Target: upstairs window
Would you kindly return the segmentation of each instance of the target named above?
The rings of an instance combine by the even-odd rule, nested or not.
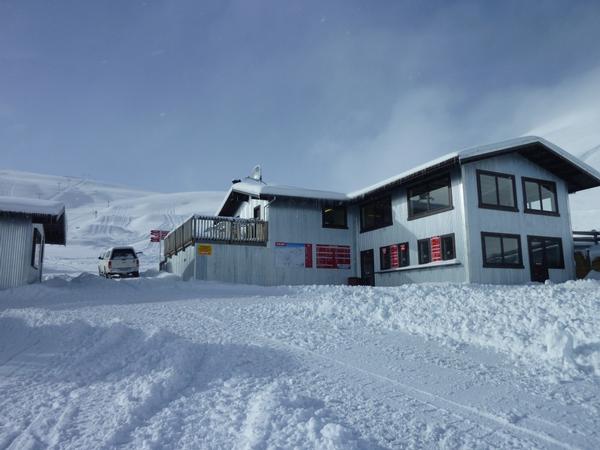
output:
[[[445,176],[428,181],[412,187],[408,189],[408,219],[410,220],[449,210],[452,209],[451,180],[449,174]]]
[[[365,232],[392,225],[392,218],[391,197],[387,196],[362,205],[360,209],[361,232]]]
[[[334,228],[347,229],[347,211],[346,206],[340,205],[338,206],[324,206],[322,209],[322,228]]]
[[[396,244],[380,248],[380,270],[385,270],[408,266],[409,264],[409,251],[408,242]]]
[[[477,183],[479,199],[479,207],[513,211],[517,211],[515,179],[513,175],[477,170]]]
[[[253,218],[259,220],[261,219],[261,206],[259,205],[253,209]]]
[[[527,213],[551,215],[559,215],[557,203],[557,194],[556,183],[550,181],[533,179],[523,177],[523,193],[525,201],[525,212]]]
[[[481,232],[482,240],[483,267],[504,268],[523,268],[520,236],[516,235],[500,233],[493,233]]]

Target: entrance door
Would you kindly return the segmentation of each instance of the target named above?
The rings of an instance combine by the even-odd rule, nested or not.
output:
[[[549,278],[549,273],[548,269],[547,258],[545,257],[544,244],[542,240],[528,236],[528,245],[530,265],[531,275],[531,280],[535,282],[543,282]]]
[[[371,286],[375,286],[374,271],[374,250],[367,250],[365,251],[361,251],[361,277],[364,283]]]

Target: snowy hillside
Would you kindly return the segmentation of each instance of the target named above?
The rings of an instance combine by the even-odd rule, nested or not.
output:
[[[120,186],[111,185],[77,177],[61,177],[14,171],[2,170],[0,174],[0,195],[57,200],[65,203],[67,210],[68,229],[67,238],[67,247],[48,246],[46,256],[46,272],[78,272],[82,270],[95,271],[98,255],[104,248],[115,245],[134,245],[137,250],[145,252],[141,261],[145,267],[156,266],[158,259],[158,245],[149,243],[149,233],[151,229],[172,229],[192,214],[213,214],[224,195],[222,192],[193,192],[166,194],[142,191]]]

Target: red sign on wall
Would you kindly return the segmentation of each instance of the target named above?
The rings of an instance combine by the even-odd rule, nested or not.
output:
[[[398,245],[393,245],[391,246],[390,255],[390,264],[392,268],[397,268],[400,266],[399,262]]]
[[[438,236],[434,236],[436,237],[431,237],[430,241],[431,245],[431,260],[434,261],[441,261],[442,259],[441,244],[441,238]]]
[[[312,268],[313,266],[312,245],[313,244],[305,244],[305,268]]]
[[[334,245],[323,245],[317,244],[316,248],[317,256],[317,268],[348,269],[351,267],[351,253],[350,246]]]

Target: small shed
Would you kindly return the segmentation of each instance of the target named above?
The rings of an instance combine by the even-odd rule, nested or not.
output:
[[[66,245],[66,229],[65,206],[59,202],[24,198],[0,196],[0,289],[15,287],[41,281],[45,244]]]

